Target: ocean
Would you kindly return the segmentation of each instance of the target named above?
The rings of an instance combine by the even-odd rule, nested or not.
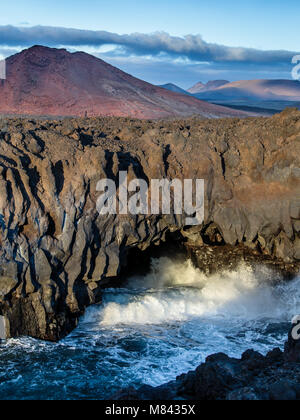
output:
[[[129,386],[138,387],[144,384],[157,386],[175,379],[179,375],[194,369],[210,354],[223,352],[233,357],[240,357],[244,351],[251,348],[265,354],[275,347],[283,348],[292,319],[295,315],[300,314],[300,277],[288,282],[276,277],[267,269],[259,267],[255,269],[242,265],[234,272],[227,271],[208,276],[196,269],[190,261],[178,262],[166,257],[153,260],[150,274],[130,278],[121,288],[104,290],[102,304],[89,307],[75,331],[59,343],[42,342],[28,337],[9,340],[0,346],[0,399],[108,399],[118,390]]]

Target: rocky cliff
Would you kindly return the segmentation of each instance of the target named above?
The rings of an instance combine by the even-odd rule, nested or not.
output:
[[[240,258],[267,263],[291,274],[299,270],[300,252],[300,112],[290,110],[269,119],[246,119],[159,121],[142,121],[116,118],[68,119],[60,121],[44,121],[13,119],[0,119],[0,315],[5,316],[7,336],[27,335],[48,340],[57,340],[73,330],[86,306],[101,300],[101,289],[108,283],[113,285],[127,269],[134,269],[140,255],[172,237],[179,244],[184,244],[198,265],[206,269],[217,269],[226,262],[230,264]],[[117,179],[120,170],[127,170],[130,178],[156,179],[165,178],[205,178],[205,222],[200,226],[189,228],[182,217],[175,216],[100,216],[95,206],[99,195],[95,186],[101,178]]]

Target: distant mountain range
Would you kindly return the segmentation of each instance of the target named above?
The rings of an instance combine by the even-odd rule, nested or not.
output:
[[[246,80],[244,81],[239,81],[228,83],[209,89],[197,92],[195,96],[202,99],[217,100],[219,101],[224,100],[234,100],[238,99],[240,100],[244,99],[249,100],[272,101],[276,100],[281,101],[285,100],[288,101],[300,101],[300,82],[293,80]]]
[[[213,80],[215,81],[210,81],[205,84],[204,84],[201,82],[199,82],[186,91],[192,94],[196,94],[209,91],[220,87],[229,83],[231,83],[229,81],[225,80]]]
[[[168,84],[160,85],[158,86],[160,87],[170,91],[182,94],[193,96],[192,94],[185,90],[172,83],[166,83]]]
[[[300,101],[300,81],[281,79],[283,80],[247,80],[231,82],[220,80],[210,81],[206,84],[200,82],[189,89],[185,90],[171,83],[160,86],[166,89],[195,96],[200,99],[221,101],[226,100],[230,101],[235,100],[269,101],[289,101],[293,102]]]
[[[56,49],[39,46],[35,46],[8,58],[6,62],[7,79],[0,81],[0,114],[12,114],[54,116],[126,116],[146,119],[153,118],[181,117],[195,115],[214,118],[218,117],[245,116],[250,114],[201,101],[190,95],[183,94],[184,90],[172,91],[155,86],[131,76],[101,60],[91,55],[82,52],[70,53],[64,49]]]
[[[300,82],[298,81],[281,79],[283,80],[246,80],[233,82],[229,82],[225,80],[219,80],[211,81],[205,84],[199,82],[185,92],[188,95],[192,95],[198,99],[221,105],[235,109],[265,115],[271,115],[284,109],[289,106],[300,107]],[[172,90],[183,91],[178,86],[172,85]],[[168,89],[171,84],[167,84],[162,86]]]
[[[196,115],[207,118],[244,116],[251,115],[268,115],[279,111],[289,105],[300,102],[300,82],[289,80],[258,80],[229,82],[225,80],[211,81],[205,84],[200,82],[187,91],[171,83],[160,86],[155,86],[132,76],[91,55],[81,52],[71,53],[64,49],[56,49],[40,46],[35,46],[8,58],[6,62],[7,79],[0,81],[0,114],[6,114],[56,116],[126,116],[145,119],[155,119],[173,117],[182,117]]]

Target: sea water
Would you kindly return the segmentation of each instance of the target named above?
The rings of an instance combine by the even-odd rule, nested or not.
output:
[[[252,348],[264,354],[275,347],[283,348],[292,317],[300,313],[300,277],[288,282],[275,278],[273,273],[259,267],[255,269],[242,265],[236,271],[224,272],[209,276],[205,275],[195,268],[190,261],[177,262],[164,257],[152,261],[152,270],[147,276],[130,278],[122,288],[105,290],[102,304],[90,307],[73,333],[57,344],[42,342],[29,338],[12,339],[0,347],[0,399],[106,399],[122,388],[131,386],[138,387],[144,384],[156,386],[175,379],[178,375],[196,368],[210,354],[223,352],[233,357],[240,357],[245,350]]]

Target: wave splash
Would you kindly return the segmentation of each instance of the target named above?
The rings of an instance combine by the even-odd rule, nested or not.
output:
[[[208,355],[223,352],[232,357],[240,358],[244,351],[251,348],[264,354],[276,347],[283,348],[292,316],[300,312],[300,277],[290,282],[282,282],[271,273],[259,267],[252,269],[243,265],[235,271],[206,276],[194,267],[190,261],[183,263],[163,258],[153,261],[151,273],[145,277],[131,278],[125,288],[105,290],[102,304],[90,306],[74,332],[59,343],[46,343],[28,338],[11,339],[5,346],[0,348],[0,393],[3,398],[50,399],[72,399],[75,395],[83,399],[107,399],[119,389],[133,386],[138,388],[144,384],[157,386],[175,379],[178,375],[193,370],[203,362]]]
[[[99,313],[101,326],[111,326],[119,324],[161,324],[176,321],[184,321],[194,318],[237,319],[250,320],[267,318],[268,319],[280,319],[289,322],[294,315],[300,312],[300,277],[291,282],[283,282],[278,279],[274,279],[274,273],[260,267],[258,271],[243,264],[235,271],[227,271],[209,276],[204,274],[189,261],[177,263],[168,258],[160,258],[152,261],[151,271],[147,276],[131,278],[124,289],[110,290],[105,294],[104,302]]]

